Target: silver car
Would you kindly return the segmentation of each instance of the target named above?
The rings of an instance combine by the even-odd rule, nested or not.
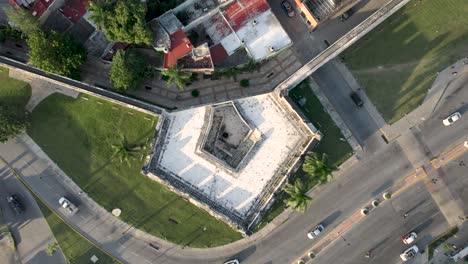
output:
[[[315,238],[324,230],[324,226],[321,224],[319,224],[316,228],[311,231],[307,233],[307,237],[310,239],[314,239]]]
[[[74,204],[64,197],[61,197],[59,200],[59,204],[60,204],[62,208],[66,209],[68,213],[73,214],[75,214],[78,210],[77,206],[74,205]]]
[[[448,126],[454,123],[460,119],[461,118],[461,114],[458,112],[456,112],[450,115],[450,116],[443,120],[443,124],[446,126]]]

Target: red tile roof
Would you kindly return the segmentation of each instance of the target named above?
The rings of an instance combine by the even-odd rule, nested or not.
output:
[[[210,52],[211,54],[212,60],[214,63],[219,62],[223,60],[228,57],[228,55],[226,51],[221,44],[216,44],[210,48]]]
[[[232,27],[235,31],[239,30],[248,20],[270,9],[270,7],[266,0],[238,0],[229,4],[224,7],[224,15],[229,22]]]
[[[62,13],[73,22],[76,23],[81,19],[83,15],[87,12],[88,0],[67,0],[64,5],[61,9]]]
[[[171,46],[170,50],[166,55],[165,53],[164,62],[164,68],[168,68],[176,66],[176,64],[177,60],[193,50],[193,46],[192,44],[184,32],[180,29],[179,30],[170,35],[171,42]]]

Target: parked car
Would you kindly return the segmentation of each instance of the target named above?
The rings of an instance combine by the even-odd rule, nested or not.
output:
[[[415,245],[413,245],[413,246],[407,249],[401,254],[400,253],[400,257],[403,261],[407,261],[415,257],[419,251],[419,248]]]
[[[295,16],[295,12],[290,2],[288,1],[283,1],[281,4],[283,8],[286,12],[289,17],[293,17]]]
[[[239,264],[240,263],[239,260],[235,259],[234,260],[230,260],[224,263],[225,264]]]
[[[417,238],[417,234],[415,232],[411,232],[402,237],[402,241],[403,243],[408,245],[413,243],[416,239]]]
[[[7,201],[11,209],[18,215],[22,214],[24,210],[24,208],[17,196],[13,194],[14,195],[7,196]]]
[[[73,214],[77,212],[78,210],[77,206],[74,205],[74,204],[64,197],[61,197],[59,200],[59,204],[71,214]]]
[[[315,238],[324,230],[324,226],[321,224],[319,224],[316,228],[311,231],[307,233],[307,237],[310,239],[314,239]]]
[[[461,114],[458,112],[456,112],[450,115],[450,116],[443,120],[443,124],[446,126],[448,126],[454,123],[460,119],[461,118]]]
[[[354,92],[350,94],[350,96],[353,101],[356,105],[356,106],[361,107],[363,106],[363,102],[359,95],[355,92]]]
[[[345,12],[341,15],[340,20],[343,22],[349,18],[354,12],[353,8],[351,8]]]

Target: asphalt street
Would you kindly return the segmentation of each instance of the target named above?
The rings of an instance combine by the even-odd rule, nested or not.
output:
[[[313,263],[398,263],[402,262],[399,256],[409,246],[402,243],[401,237],[407,233],[413,231],[417,233],[418,237],[415,243],[421,250],[424,250],[425,246],[437,236],[445,231],[449,226],[445,219],[432,199],[426,188],[424,183],[420,182],[410,188],[400,195],[383,203],[361,222],[349,232],[343,236],[343,240],[339,240],[324,252],[315,258]],[[365,253],[371,251],[371,258],[365,258]],[[404,214],[409,211],[409,215],[405,219]]]
[[[20,263],[36,264],[61,263],[66,262],[60,249],[55,252],[53,256],[48,256],[45,251],[49,243],[53,243],[55,239],[48,225],[35,201],[29,192],[15,176],[7,169],[3,163],[0,163],[0,204],[5,220],[11,231],[15,240],[17,248],[17,253]],[[16,215],[9,207],[5,197],[16,193],[21,203],[25,206],[25,211],[20,215]]]
[[[374,136],[380,137],[379,128],[365,107],[357,107],[351,99],[350,95],[353,91],[349,84],[337,69],[333,62],[329,62],[317,70],[312,76],[329,100],[352,133],[360,145],[367,149],[371,148],[371,152],[375,150],[375,144],[367,144],[367,142]],[[383,141],[381,138],[378,139]]]

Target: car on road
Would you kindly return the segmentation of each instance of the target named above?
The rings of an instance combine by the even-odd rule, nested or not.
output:
[[[460,119],[461,118],[461,114],[458,112],[456,112],[452,114],[445,119],[443,120],[443,124],[446,126],[448,126],[454,123]]]
[[[282,7],[286,12],[288,16],[289,17],[293,17],[295,16],[295,12],[290,2],[288,1],[283,1],[281,4]]]
[[[307,237],[310,239],[314,239],[315,238],[324,230],[324,226],[321,224],[320,224],[316,226],[316,228],[311,231],[307,233]]]
[[[78,210],[77,206],[76,206],[66,198],[65,197],[61,197],[59,200],[59,204],[71,214],[73,214],[77,212]]]
[[[343,22],[347,20],[354,12],[354,10],[355,9],[351,8],[350,9],[343,13],[340,18],[341,22]]]
[[[417,238],[417,234],[415,232],[411,232],[407,234],[402,237],[402,242],[405,244],[409,245],[413,243],[416,239]]]
[[[361,98],[360,97],[357,92],[352,92],[350,95],[351,98],[356,105],[357,107],[361,107],[363,106],[363,102]]]
[[[14,194],[6,197],[7,201],[11,209],[18,215],[22,214],[24,210],[24,208],[17,196],[17,195]]]
[[[401,254],[400,253],[400,257],[403,261],[407,261],[415,257],[419,251],[419,248],[415,245],[413,245],[413,246],[407,249]]]
[[[225,264],[239,264],[240,263],[238,259],[233,259],[235,260],[230,260],[226,262],[223,263]]]

